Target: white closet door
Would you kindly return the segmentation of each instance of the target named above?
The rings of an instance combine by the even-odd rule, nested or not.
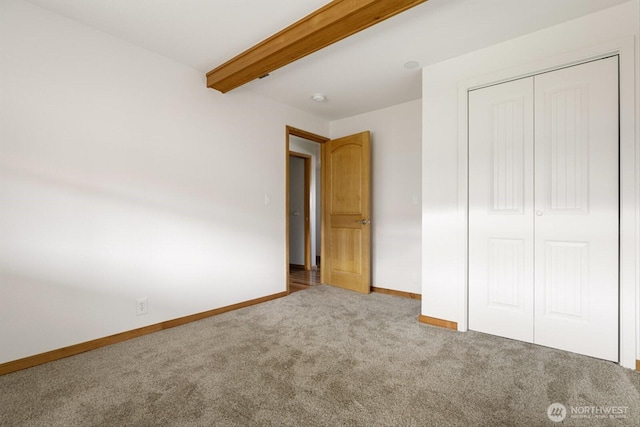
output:
[[[527,78],[469,92],[469,323],[469,327],[474,330],[529,342],[533,341],[533,93],[533,78]]]
[[[534,343],[614,361],[618,361],[618,251],[619,215],[618,58],[614,57],[535,76],[535,306]]]

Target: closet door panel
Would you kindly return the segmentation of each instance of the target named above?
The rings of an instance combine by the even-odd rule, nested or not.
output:
[[[614,361],[618,360],[618,249],[619,212],[618,133],[618,62],[614,57],[535,76],[535,343]]]
[[[533,78],[527,78],[473,91],[469,95],[469,327],[474,330],[529,342],[533,341]]]

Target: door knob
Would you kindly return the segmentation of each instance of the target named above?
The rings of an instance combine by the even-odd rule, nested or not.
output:
[[[366,225],[371,222],[369,221],[371,220],[364,219],[360,220],[355,220],[356,223],[361,223],[362,225]]]
[[[543,211],[539,210],[536,210],[536,214],[537,216],[541,216],[543,215]]]

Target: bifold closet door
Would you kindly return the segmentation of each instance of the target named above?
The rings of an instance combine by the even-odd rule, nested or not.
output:
[[[618,362],[619,222],[619,165],[618,58],[612,57],[540,75],[535,77],[535,303],[534,343]]]
[[[611,57],[469,92],[469,328],[475,330],[614,361],[618,361],[619,208],[618,57]]]
[[[474,330],[528,342],[533,342],[533,260],[534,243],[533,202],[533,78],[526,78],[469,92],[469,327]]]

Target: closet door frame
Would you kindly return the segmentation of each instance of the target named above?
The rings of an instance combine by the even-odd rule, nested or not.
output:
[[[619,265],[620,276],[619,291],[619,317],[620,325],[619,344],[620,364],[625,367],[634,369],[636,365],[637,337],[640,327],[636,320],[636,311],[640,306],[636,292],[636,288],[640,281],[640,197],[638,193],[640,189],[640,148],[636,151],[636,129],[637,125],[635,113],[636,82],[634,73],[635,67],[635,52],[633,36],[622,39],[548,58],[509,69],[498,71],[462,81],[458,85],[458,216],[459,232],[458,239],[460,275],[458,280],[461,303],[459,309],[458,331],[468,330],[468,236],[468,91],[475,89],[501,83],[616,55],[619,61],[620,143],[620,242]]]

